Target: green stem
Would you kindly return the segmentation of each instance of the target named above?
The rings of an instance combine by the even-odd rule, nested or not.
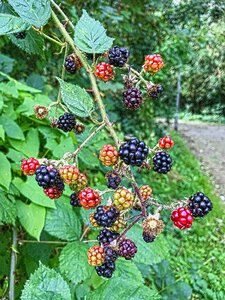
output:
[[[62,10],[59,5],[58,5],[54,2],[56,1],[50,0],[52,4],[56,9],[63,17],[63,19],[64,17],[66,24],[67,22],[74,31],[74,26],[67,16],[66,15]]]
[[[58,41],[47,35],[43,32],[38,29],[37,29],[34,27],[32,28],[45,38],[58,45],[61,47],[65,46],[65,44]]]
[[[15,298],[15,280],[16,262],[16,256],[17,250],[16,252],[17,244],[17,231],[16,227],[13,227],[12,230],[13,235],[12,240],[12,244],[11,261],[10,270],[9,295],[9,300],[14,300]]]

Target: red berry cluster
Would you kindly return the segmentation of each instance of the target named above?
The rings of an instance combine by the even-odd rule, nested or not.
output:
[[[114,146],[106,144],[102,148],[99,155],[99,158],[104,165],[109,166],[116,164],[116,163],[118,159],[118,152]]]
[[[21,165],[21,170],[23,171],[24,175],[34,175],[36,171],[40,165],[38,160],[34,158],[30,158],[28,159],[23,159]]]
[[[171,138],[170,136],[165,136],[164,138],[160,138],[158,144],[159,142],[159,147],[164,149],[168,149],[172,147],[173,145],[174,147],[174,142]]]
[[[96,67],[95,72],[95,76],[101,80],[106,82],[107,81],[108,81],[114,77],[114,73],[113,68],[110,64],[103,62],[99,63]]]
[[[184,229],[189,228],[192,226],[193,218],[191,211],[187,208],[183,207],[181,207],[176,210],[172,212],[171,216],[171,220],[172,220],[175,226],[181,229]]]
[[[161,69],[163,68],[164,64],[163,60],[160,54],[154,54],[150,55],[147,55],[145,58],[145,62],[143,67],[145,71],[150,73],[153,74],[157,72]]]

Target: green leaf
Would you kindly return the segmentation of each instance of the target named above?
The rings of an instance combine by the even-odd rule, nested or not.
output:
[[[68,203],[64,203],[60,198],[60,200],[56,202],[56,207],[58,208],[54,210],[52,209],[48,209],[47,214],[45,227],[45,231],[46,231],[51,235],[63,240],[73,241],[79,238],[81,234],[81,225],[78,214],[75,213],[73,209],[69,203],[69,199],[66,198],[66,199]]]
[[[29,280],[26,283],[22,292],[21,299],[22,300],[71,300],[71,295],[69,286],[66,282],[61,275],[54,270],[47,267],[41,264],[40,264],[39,268],[35,272],[35,273],[31,275]]]
[[[75,44],[79,49],[87,53],[102,53],[106,51],[112,46],[113,40],[113,39],[107,36],[105,28],[102,26],[100,22],[95,20],[96,19],[91,18],[85,10],[83,10],[83,14],[78,22],[75,27],[75,34],[74,38]]]
[[[74,242],[66,245],[63,249],[59,258],[60,263],[59,267],[62,274],[70,281],[75,285],[86,279],[90,276],[93,269],[87,262],[87,251],[89,247],[83,243],[81,242]],[[76,270],[76,272],[73,271]]]
[[[69,138],[66,136],[62,135],[60,138],[60,142],[58,143],[56,147],[51,148],[52,152],[54,157],[60,159],[66,151],[67,152],[73,152],[75,149],[75,147],[73,143],[71,138]],[[55,140],[52,140],[48,139],[47,141],[48,145],[47,145],[48,147],[50,142],[51,143]]]
[[[21,140],[25,140],[23,132],[19,126],[18,126],[16,122],[15,122],[9,118],[5,116],[1,116],[0,119],[0,123],[3,127],[8,137],[15,139]]]
[[[20,192],[21,194],[27,198],[32,202],[44,207],[53,208],[55,208],[55,202],[50,199],[47,197],[46,196],[43,191],[37,184],[34,178],[30,177],[28,177],[26,181],[24,181],[20,178],[16,177],[15,179],[14,177],[13,183]]]
[[[165,237],[159,236],[154,242],[149,244],[144,242],[144,240],[139,238],[142,234],[142,229],[140,226],[136,225],[127,233],[127,237],[134,241],[138,249],[139,249],[135,256],[133,260],[136,263],[140,263],[148,265],[152,265],[158,263],[166,257],[168,252],[168,246]]]
[[[33,0],[10,0],[8,1],[10,4],[22,19],[30,24],[35,26],[39,28],[47,23],[49,18],[50,18],[51,13],[50,0],[37,0],[39,1]]]
[[[59,78],[56,79],[60,82],[61,91],[62,99],[63,101],[71,112],[80,117],[86,117],[90,115],[92,111],[94,106],[92,98],[89,95],[84,89],[77,85],[74,85],[66,82]]]
[[[45,216],[46,212],[45,208],[40,206],[33,203],[32,203],[28,205],[22,202],[23,201],[18,201],[16,202],[17,210],[18,217],[20,221],[20,222],[24,228],[30,235],[38,240],[40,239],[40,235],[43,229],[45,221]]]
[[[4,129],[2,125],[0,125],[0,137],[4,142],[5,140],[5,133]]]
[[[128,261],[122,258],[120,259],[118,259],[116,263],[116,271],[114,275],[114,277],[119,277],[124,279],[125,280],[132,280],[132,278],[135,278],[136,282],[143,283],[144,283],[144,280],[141,273],[138,268],[133,261]],[[126,270],[126,272],[123,271]]]
[[[24,51],[30,54],[34,54],[43,55],[44,44],[44,40],[42,36],[33,30],[29,30],[28,32],[27,30],[27,34],[25,39],[17,39],[14,35],[10,35],[8,36],[12,43],[14,44]]]
[[[19,17],[8,14],[2,14],[1,12],[0,17],[0,35],[3,35],[15,33],[27,30],[30,26],[30,25],[26,23],[20,18]]]
[[[10,224],[15,225],[15,223],[16,215],[17,215],[15,203],[13,203],[6,197],[5,196],[1,191],[0,193],[0,222],[2,222],[6,224]]]
[[[10,139],[9,140],[10,144],[17,150],[21,152],[27,156],[28,157],[37,157],[39,152],[40,142],[39,138],[38,129],[36,128],[32,128],[28,133],[25,141],[21,141]]]
[[[1,152],[0,153],[0,171],[1,169],[0,176],[0,185],[4,187],[8,190],[11,182],[11,167],[9,162],[5,155]]]
[[[7,158],[8,158],[13,161],[17,163],[18,165],[18,162],[22,160],[24,157],[24,156],[21,152],[17,151],[12,148],[7,149],[9,150],[7,154],[6,153]]]

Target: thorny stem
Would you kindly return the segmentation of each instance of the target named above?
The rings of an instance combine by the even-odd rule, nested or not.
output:
[[[54,2],[56,1],[50,0],[52,4],[56,9],[63,17],[64,18],[66,23],[70,25],[71,29],[75,30],[74,29],[74,25],[73,24],[62,10],[59,5],[58,5]]]
[[[138,197],[140,201],[141,205],[142,215],[145,217],[147,217],[147,211],[145,203],[142,197],[139,189],[136,182],[132,182],[134,183],[132,184],[136,194]]]
[[[128,225],[127,227],[120,235],[117,239],[117,241],[121,240],[125,235],[138,221],[144,217],[142,212],[141,214],[137,216],[135,220]]]
[[[137,76],[140,80],[142,82],[147,86],[150,84],[154,85],[152,84],[154,83],[146,81],[142,75],[140,74],[143,72],[140,73],[131,67],[132,66],[126,65],[127,69],[131,71],[131,73],[132,73]]]
[[[13,235],[12,240],[12,248],[11,257],[10,274],[9,291],[9,300],[14,300],[15,298],[15,287],[14,289],[15,283],[15,276],[16,264],[16,260],[17,236],[17,231],[16,227],[13,227],[12,230]]]
[[[155,199],[151,197],[148,201],[147,204],[152,205],[157,207],[161,210],[162,209],[168,210],[172,210],[184,205],[187,205],[188,199],[176,201],[170,204],[171,205],[166,205],[156,202],[156,200]]]
[[[52,244],[65,245],[72,242],[73,241],[56,241],[40,240],[41,241],[33,240],[20,240],[19,239],[18,244],[21,245],[25,243],[36,244]],[[80,242],[87,243],[97,242],[97,240],[83,240]],[[77,241],[79,240],[75,240],[73,242]]]

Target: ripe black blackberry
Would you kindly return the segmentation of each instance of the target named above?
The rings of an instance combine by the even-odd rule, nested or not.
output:
[[[69,72],[71,74],[75,74],[76,71],[82,67],[82,63],[81,62],[76,54],[73,53],[68,56],[67,56],[65,61],[64,66],[67,72]]]
[[[142,96],[142,92],[137,88],[130,88],[123,92],[123,101],[125,106],[130,109],[138,109],[141,105],[143,101]]]
[[[165,174],[171,170],[172,164],[172,159],[169,154],[168,154],[163,151],[158,151],[153,158],[153,170],[156,172]]]
[[[61,179],[59,173],[57,169],[49,166],[44,165],[40,165],[40,167],[36,170],[35,175],[36,173],[36,178],[35,178],[38,183],[38,185],[44,188],[45,189],[52,187],[56,187],[60,190],[63,190],[64,188],[64,184]]]
[[[104,247],[105,257],[105,262],[114,262],[118,257],[118,252],[110,247],[111,246],[106,246]]]
[[[152,234],[146,233],[148,232],[143,232],[143,239],[146,243],[150,243],[154,241],[155,240],[155,236]]]
[[[119,149],[119,154],[120,158],[124,161],[124,163],[128,165],[132,165],[141,166],[144,161],[146,158],[149,152],[149,151],[145,143],[136,138],[132,138],[131,140],[121,145]]]
[[[22,32],[18,32],[13,34],[17,39],[21,39],[22,40],[26,38],[27,33],[24,31]]]
[[[113,273],[115,270],[115,263],[113,262],[107,262],[99,266],[95,267],[95,269],[98,275],[106,278],[111,278]]]
[[[99,226],[105,227],[109,227],[113,226],[113,225],[119,216],[119,212],[115,207],[111,206],[98,206],[96,211],[94,214],[94,218]]]
[[[113,231],[109,230],[105,228],[103,228],[100,233],[97,237],[97,239],[101,244],[105,245],[110,243],[114,240],[119,236],[119,234]]]
[[[210,199],[201,192],[198,192],[189,198],[189,201],[188,206],[191,211],[193,216],[196,217],[203,217],[209,213],[212,210],[213,206],[213,205]]]
[[[135,244],[132,240],[127,239],[123,239],[119,244],[119,255],[123,257],[127,260],[128,260],[132,259],[135,255],[137,251],[137,248]]]
[[[110,49],[108,55],[109,63],[114,66],[117,67],[123,67],[124,65],[127,61],[129,56],[129,52],[126,48],[122,47],[114,46],[114,47]]]
[[[107,186],[108,188],[117,189],[121,182],[121,177],[118,175],[114,173],[109,173],[107,176]]]
[[[57,127],[65,132],[71,131],[73,128],[74,130],[74,128],[76,124],[75,115],[71,113],[64,113],[64,115],[60,116],[57,122]]]
[[[75,207],[81,207],[80,201],[77,192],[76,194],[75,192],[71,194],[70,197],[70,204]]]
[[[157,84],[154,84],[156,85],[152,85],[149,89],[148,87],[148,95],[153,98],[158,98],[159,94],[161,94],[163,91],[163,89],[161,85]]]

